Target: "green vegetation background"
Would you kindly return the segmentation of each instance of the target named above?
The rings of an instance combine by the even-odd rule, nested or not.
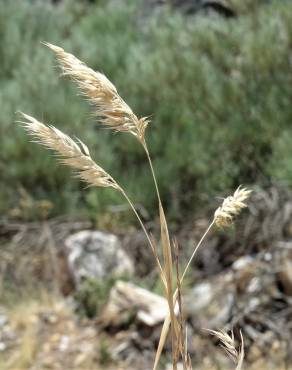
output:
[[[265,184],[276,180],[292,185],[292,73],[292,1],[235,1],[238,17],[228,20],[215,15],[184,16],[177,11],[163,10],[145,11],[139,1],[98,1],[90,4],[84,1],[65,1],[56,7],[47,1],[12,0],[0,0],[0,213],[10,213],[19,203],[24,193],[34,200],[49,200],[54,206],[50,212],[51,216],[67,213],[79,217],[96,217],[109,206],[123,202],[118,194],[107,190],[84,189],[84,185],[71,178],[70,171],[56,164],[56,160],[45,150],[30,142],[16,121],[16,111],[23,111],[78,137],[88,145],[94,158],[126,187],[136,203],[143,204],[151,212],[153,204],[153,188],[143,153],[131,137],[121,134],[114,135],[106,130],[100,130],[90,115],[90,110],[71,82],[61,79],[51,52],[39,43],[45,41],[60,45],[95,69],[104,72],[117,87],[121,95],[139,116],[150,115],[153,121],[147,133],[164,200],[172,219],[178,219],[197,209],[201,202],[240,184]],[[20,217],[34,218],[40,216],[29,212]]]

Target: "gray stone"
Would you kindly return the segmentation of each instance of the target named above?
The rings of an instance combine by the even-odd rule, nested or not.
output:
[[[189,291],[185,298],[185,311],[186,317],[188,317],[196,328],[204,328],[215,329],[219,327],[224,327],[229,320],[232,308],[234,304],[234,286],[230,283],[232,280],[232,274],[225,273],[214,277],[208,281],[204,281],[198,284],[192,289]]]
[[[198,284],[191,290],[186,298],[186,303],[188,307],[188,310],[194,314],[202,310],[208,306],[214,297],[215,292],[214,291],[214,287],[212,287],[211,283],[210,283],[206,281]]]
[[[101,279],[111,275],[119,276],[123,274],[132,275],[134,271],[133,263],[129,257],[123,249],[119,240],[115,235],[97,231],[87,231],[81,231],[68,237],[65,242],[65,246],[67,254],[68,265],[74,280],[77,286],[77,288],[85,278],[99,278]]]

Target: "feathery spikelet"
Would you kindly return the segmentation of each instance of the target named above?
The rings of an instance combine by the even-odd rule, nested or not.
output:
[[[143,142],[144,138],[145,130],[149,122],[146,118],[138,119],[131,109],[119,95],[115,86],[108,80],[106,76],[99,72],[97,72],[88,67],[73,55],[64,51],[62,48],[48,43],[45,43],[55,54],[62,69],[63,75],[71,77],[77,84],[83,95],[87,97],[95,109],[95,114],[103,125],[117,131],[123,131],[131,133]]]
[[[238,187],[233,196],[230,196],[224,199],[222,206],[215,211],[214,218],[215,223],[218,227],[223,228],[230,226],[232,224],[234,217],[238,215],[243,208],[248,207],[244,202],[251,195],[251,190],[246,190],[248,189]]]
[[[243,362],[244,356],[244,346],[242,333],[240,331],[241,341],[241,345],[238,351],[237,349],[236,349],[233,332],[231,332],[231,337],[226,331],[222,330],[218,331],[212,330],[207,329],[208,332],[213,335],[217,337],[220,341],[222,346],[228,355],[237,365],[236,370],[241,370]]]
[[[87,146],[80,141],[76,142],[55,127],[51,126],[47,126],[28,115],[21,113],[25,121],[22,121],[23,126],[28,133],[35,138],[37,142],[54,151],[61,157],[61,162],[77,170],[78,176],[79,178],[91,186],[106,187],[112,187],[118,189],[118,186],[109,174],[108,174],[92,160]]]

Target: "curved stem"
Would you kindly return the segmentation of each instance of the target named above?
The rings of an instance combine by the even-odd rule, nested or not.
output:
[[[142,143],[142,145],[145,151],[149,164],[150,168],[154,183],[157,196],[159,204],[159,205],[163,205],[161,203],[161,199],[159,190],[155,173],[152,162],[148,149],[145,139]]]
[[[211,229],[215,222],[215,219],[213,219],[213,220],[206,230],[205,232],[196,246],[188,262],[180,279],[180,285],[182,284],[186,274],[193,260],[195,255],[199,248],[202,244],[205,238]],[[173,297],[174,305],[176,302],[178,293],[178,289],[176,287],[175,293],[174,291]]]
[[[180,282],[182,284],[184,278],[193,260],[196,253],[204,240],[206,236],[209,232],[213,225],[214,225],[215,219],[213,219],[213,220],[205,232],[196,246],[187,264],[181,277]]]
[[[162,279],[164,284],[166,284],[163,270],[157,255],[156,249],[146,229],[144,224],[139,215],[132,202],[124,190],[119,186],[118,189],[122,194],[125,198],[130,206],[139,222],[142,229],[148,241],[153,253],[157,263]]]

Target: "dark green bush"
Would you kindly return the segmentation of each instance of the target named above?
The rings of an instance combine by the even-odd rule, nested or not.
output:
[[[1,150],[0,159],[1,179],[0,211],[6,211],[18,202],[18,187],[23,187],[37,199],[49,199],[55,204],[54,213],[75,212],[93,215],[105,209],[105,204],[114,204],[122,200],[116,193],[92,189],[79,191],[84,187],[71,178],[68,171],[57,166],[45,151],[30,143],[14,122],[16,110],[22,110],[79,137],[88,144],[95,158],[127,188],[137,203],[144,203],[152,213],[154,203],[153,188],[142,151],[132,138],[125,135],[113,135],[103,130],[97,130],[85,104],[68,81],[60,80],[50,52],[39,44],[42,39],[61,45],[94,68],[104,72],[117,86],[120,93],[138,115],[152,115],[153,122],[147,133],[164,200],[173,218],[181,218],[198,207],[200,202],[241,183],[268,182],[277,179],[292,184],[290,134],[292,88],[291,61],[292,5],[290,1],[266,1],[248,2],[244,8],[238,0],[239,17],[229,20],[215,16],[200,15],[185,17],[174,11],[154,10],[150,16],[144,16],[141,4],[134,1],[106,2],[101,1],[93,5],[71,1],[57,7],[40,2],[0,0],[0,83],[0,100],[1,104],[0,129]]]
[[[80,314],[91,318],[95,317],[100,314],[103,307],[107,301],[109,297],[109,293],[114,284],[116,279],[114,277],[110,277],[102,280],[92,278],[85,280],[79,290],[75,294],[75,299],[77,304],[77,308]]]
[[[101,313],[104,306],[108,301],[111,289],[114,285],[117,280],[124,280],[126,281],[130,278],[126,275],[116,276],[108,276],[104,279],[90,278],[85,279],[79,289],[75,292],[74,297],[77,305],[77,309],[80,314],[91,318],[98,316]]]

